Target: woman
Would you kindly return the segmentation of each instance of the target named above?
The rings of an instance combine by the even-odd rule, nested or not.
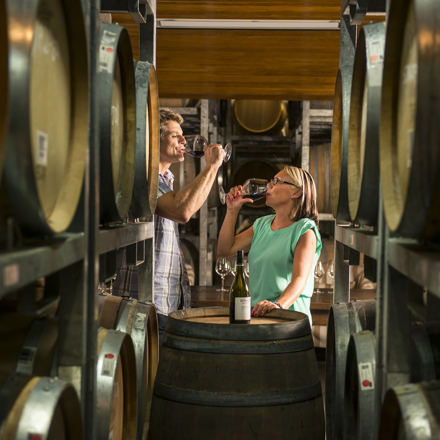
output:
[[[314,281],[313,272],[321,251],[321,238],[317,228],[318,222],[315,185],[312,177],[307,171],[289,165],[269,182],[266,197],[266,205],[272,207],[276,214],[257,219],[253,226],[234,237],[235,224],[240,209],[243,204],[253,200],[242,197],[243,191],[241,187],[233,187],[227,195],[227,212],[219,235],[217,252],[219,256],[234,256],[237,250],[249,251],[249,277],[253,316],[261,316],[275,308],[295,310],[307,314],[311,325],[310,300],[313,293]]]

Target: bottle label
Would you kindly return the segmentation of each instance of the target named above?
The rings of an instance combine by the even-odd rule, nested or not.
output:
[[[235,320],[250,320],[251,318],[251,298],[249,297],[238,297],[236,298],[235,299]]]

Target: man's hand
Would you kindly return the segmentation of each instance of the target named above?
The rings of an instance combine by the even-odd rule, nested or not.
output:
[[[221,165],[222,165],[224,156],[224,152],[222,147],[221,144],[213,144],[211,143],[204,150],[205,156],[204,155],[207,165],[212,164],[217,166],[218,169]]]

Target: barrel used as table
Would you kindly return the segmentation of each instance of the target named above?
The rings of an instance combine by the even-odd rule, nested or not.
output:
[[[229,325],[229,308],[212,308],[188,309],[171,313],[168,318],[153,395],[150,430],[150,440],[163,439],[251,439],[324,439],[325,433],[322,393],[316,357],[308,319],[306,315],[298,312],[282,310],[275,310],[260,318],[252,318],[250,325]]]
[[[84,18],[81,0],[7,0],[9,47],[9,120],[3,171],[11,211],[25,233],[35,235],[62,233],[70,224],[75,214],[82,190],[89,134],[89,84],[88,51]]]

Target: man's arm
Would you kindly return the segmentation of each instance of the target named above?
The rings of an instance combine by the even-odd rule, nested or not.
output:
[[[210,145],[205,152],[206,166],[194,180],[178,192],[171,191],[161,196],[157,201],[156,214],[179,223],[184,223],[188,222],[192,215],[199,210],[209,195],[212,186],[217,175],[217,171],[223,162],[223,155],[221,145]]]

